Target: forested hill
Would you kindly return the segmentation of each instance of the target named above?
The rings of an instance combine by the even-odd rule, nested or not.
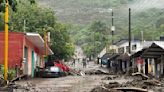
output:
[[[87,24],[94,20],[100,19],[102,20],[106,20],[110,21],[110,9],[114,9],[115,14],[116,18],[124,17],[127,16],[128,11],[128,7],[131,7],[134,13],[144,11],[151,8],[163,8],[164,0],[38,0],[39,4],[43,6],[50,7],[55,11],[57,16],[60,20],[61,21],[69,23],[78,24]]]
[[[114,24],[116,27],[115,34],[113,38],[115,41],[122,38],[127,38],[128,32],[128,8],[131,8],[132,20],[132,37],[140,39],[141,37],[141,32],[143,32],[145,41],[146,40],[158,40],[160,36],[164,36],[164,0],[37,0],[39,1],[39,5],[43,7],[43,6],[52,8],[55,12],[55,14],[59,19],[59,21],[66,23],[68,23],[74,26],[69,32],[70,32],[76,44],[81,45],[84,50],[84,51],[88,56],[97,53],[99,53],[106,45],[111,43],[111,29],[110,31],[111,25],[111,9],[113,10],[114,14]]]

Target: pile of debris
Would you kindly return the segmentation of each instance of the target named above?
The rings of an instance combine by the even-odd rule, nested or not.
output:
[[[108,84],[104,84],[99,87],[97,87],[91,90],[91,92],[122,92],[124,91],[114,89],[114,88],[119,87],[120,87],[120,84],[117,82],[112,82]]]
[[[106,71],[105,71],[102,69],[92,69],[84,72],[86,73],[84,74],[91,75],[99,75],[103,74],[104,75],[108,75],[110,73]]]
[[[120,77],[119,75],[109,75],[111,76],[107,76],[101,79],[102,80],[113,80]]]
[[[26,84],[22,84],[22,85],[14,83],[10,83],[2,87],[0,87],[0,92],[37,92],[41,91],[37,88],[36,87],[36,86],[28,82]]]
[[[6,83],[2,76],[0,76],[0,87],[2,87],[6,85]]]
[[[130,81],[123,83],[120,84],[120,82],[116,82],[116,80],[120,78],[121,80],[121,76],[108,76],[104,78],[101,79],[104,80],[113,80],[111,81],[107,84],[107,82],[105,85],[105,83],[98,87],[94,88],[91,92],[126,92],[126,91],[130,92],[128,91],[133,92],[150,92],[147,90],[154,90],[154,92],[163,92],[164,90],[164,85],[161,81],[163,80],[160,81],[154,78],[148,76],[141,73],[133,73],[132,76],[124,76],[130,79],[134,79],[131,81]]]

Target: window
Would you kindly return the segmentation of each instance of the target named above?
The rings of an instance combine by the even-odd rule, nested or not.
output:
[[[126,46],[126,52],[129,52],[129,46]]]
[[[132,50],[136,50],[137,49],[137,45],[135,44],[136,45],[132,45]]]
[[[124,53],[124,47],[120,47],[122,48],[118,48],[118,53]]]

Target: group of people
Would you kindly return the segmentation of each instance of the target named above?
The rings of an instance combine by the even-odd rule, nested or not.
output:
[[[87,66],[88,60],[85,58],[83,58],[82,61],[83,68],[86,68]],[[76,59],[73,59],[72,65],[75,66],[76,64]],[[80,59],[77,59],[79,64],[80,60]]]

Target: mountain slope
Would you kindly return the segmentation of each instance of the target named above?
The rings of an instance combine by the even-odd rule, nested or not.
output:
[[[164,5],[164,0],[38,0],[40,6],[43,6],[52,8],[59,19],[59,21],[66,22],[66,23],[81,24],[79,25],[83,24],[85,25],[89,23],[94,20],[100,19],[103,20],[107,20],[109,23],[111,19],[111,9],[114,9],[116,20],[122,20],[119,18],[126,18],[128,14],[128,8],[131,7],[132,9],[133,14],[144,11],[151,8],[164,8],[163,3]]]

